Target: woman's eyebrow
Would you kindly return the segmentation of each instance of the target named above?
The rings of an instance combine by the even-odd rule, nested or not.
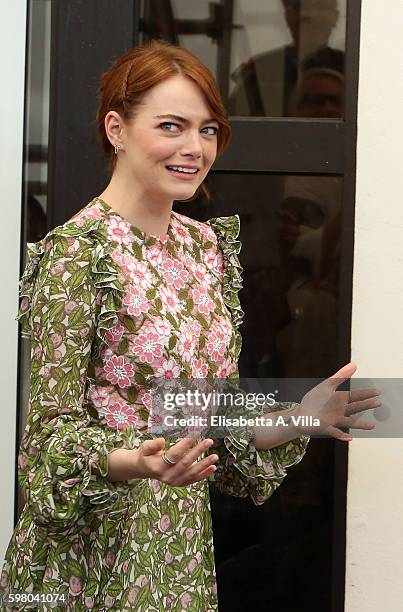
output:
[[[189,125],[191,122],[187,119],[183,117],[173,114],[164,114],[162,115],[158,115],[154,117],[159,119],[164,118],[168,118],[173,119],[177,121],[179,121],[187,125]],[[218,121],[214,118],[209,118],[201,122],[204,124],[205,123],[213,122],[213,121],[217,122]]]

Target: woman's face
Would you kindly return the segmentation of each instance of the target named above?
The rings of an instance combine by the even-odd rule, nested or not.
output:
[[[128,173],[140,188],[140,193],[146,197],[152,197],[154,201],[169,202],[191,198],[206,176],[216,157],[218,122],[211,118],[211,113],[203,93],[195,83],[189,78],[178,75],[165,80],[148,91],[137,108],[135,117],[128,123],[121,123],[122,128],[111,144],[120,143],[123,150],[119,151],[116,171]],[[194,174],[169,169],[168,165],[195,170]]]

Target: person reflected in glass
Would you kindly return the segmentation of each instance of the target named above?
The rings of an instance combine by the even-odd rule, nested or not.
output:
[[[237,68],[231,75],[231,79],[235,84],[229,96],[227,107],[231,115],[246,116],[295,116],[295,109],[293,103],[301,66],[308,57],[322,48],[328,49],[330,36],[338,21],[339,14],[337,0],[282,0],[285,21],[291,36],[291,44],[272,50],[259,53]]]

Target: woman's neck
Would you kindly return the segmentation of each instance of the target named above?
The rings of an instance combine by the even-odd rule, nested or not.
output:
[[[173,201],[168,201],[165,203],[155,202],[152,195],[148,195],[137,186],[130,181],[118,176],[115,171],[106,189],[98,197],[103,200],[116,212],[131,224],[137,227],[146,234],[155,235],[162,235],[167,233],[170,221]]]

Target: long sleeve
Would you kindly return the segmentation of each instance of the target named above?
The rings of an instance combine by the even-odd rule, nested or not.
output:
[[[29,411],[18,460],[19,479],[27,504],[33,506],[35,521],[55,529],[68,528],[89,510],[118,515],[124,510],[129,490],[125,483],[112,483],[107,480],[107,456],[110,451],[123,445],[118,432],[101,427],[87,409],[85,402],[85,390],[89,380],[88,374],[93,342],[96,335],[98,318],[104,302],[104,291],[98,277],[94,277],[98,248],[91,225],[81,230],[72,228],[55,230],[39,243],[28,245],[28,261],[21,282],[21,304],[17,319],[21,320],[23,336],[31,338],[31,369]]]
[[[309,436],[301,436],[274,448],[266,450],[256,449],[253,443],[253,432],[251,428],[227,427],[227,434],[210,449],[210,453],[219,454],[219,459],[216,472],[209,478],[221,492],[238,497],[250,497],[257,506],[264,503],[282,483],[287,473],[286,469],[301,461],[305,453],[309,440]],[[222,278],[223,299],[230,312],[235,332],[236,359],[238,359],[242,344],[242,339],[239,329],[244,314],[241,307],[238,292],[242,287],[242,269],[238,257],[242,244],[237,240],[240,228],[239,215],[211,219],[209,223],[215,232],[224,258],[224,272]],[[275,410],[287,410],[291,405],[279,403]],[[239,377],[238,370],[231,377],[235,382]]]

